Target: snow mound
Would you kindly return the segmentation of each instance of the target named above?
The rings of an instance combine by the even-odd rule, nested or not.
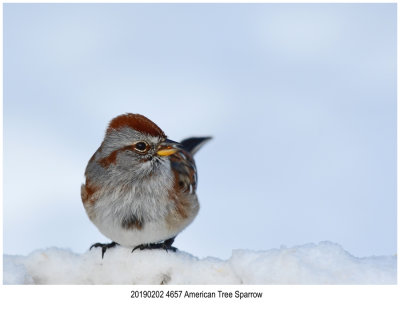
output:
[[[230,259],[225,260],[209,257],[200,259],[182,251],[172,252],[167,252],[163,250],[148,250],[131,252],[129,248],[117,247],[108,250],[105,254],[104,259],[101,258],[101,249],[94,249],[79,255],[65,249],[51,248],[43,250],[38,250],[26,256],[4,255],[3,264],[3,276],[4,284],[396,284],[397,271],[396,256],[390,256],[359,258],[353,256],[347,252],[339,245],[329,242],[322,242],[316,245],[310,244],[289,248],[272,249],[264,251],[234,250]]]

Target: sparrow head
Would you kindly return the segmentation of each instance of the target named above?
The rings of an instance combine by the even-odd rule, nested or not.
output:
[[[169,156],[177,152],[181,146],[179,143],[169,140],[163,131],[153,122],[147,118],[139,114],[131,114],[129,113],[118,116],[111,121],[106,131],[105,137],[101,147],[101,155],[98,161],[103,168],[109,169],[109,168],[129,171],[130,172],[136,172],[143,176],[155,171],[160,164],[164,164],[169,161]]]

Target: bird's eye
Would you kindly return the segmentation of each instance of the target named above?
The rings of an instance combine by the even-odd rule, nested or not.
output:
[[[139,142],[134,145],[134,149],[139,152],[146,152],[144,151],[148,150],[148,144],[145,142]]]

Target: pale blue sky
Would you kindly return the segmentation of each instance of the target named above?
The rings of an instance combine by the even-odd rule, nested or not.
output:
[[[102,140],[108,121],[124,112],[141,113],[153,120],[174,140],[194,135],[211,135],[215,138],[196,155],[199,177],[198,193],[201,204],[200,216],[176,239],[176,247],[198,256],[229,257],[233,248],[260,250],[327,240],[339,243],[352,254],[360,256],[396,254],[396,4],[215,4],[4,4],[4,15],[4,252],[8,254],[26,254],[37,248],[56,246],[83,252],[94,242],[107,241],[87,219],[80,198],[80,187],[87,162]]]

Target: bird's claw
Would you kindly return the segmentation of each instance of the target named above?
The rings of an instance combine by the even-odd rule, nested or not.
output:
[[[155,249],[163,249],[167,251],[170,250],[173,252],[177,252],[177,248],[172,246],[173,241],[174,243],[174,238],[172,238],[164,241],[165,242],[158,243],[142,244],[137,246],[132,249],[132,253],[133,252],[138,249],[142,250],[146,250],[146,249],[150,250]]]
[[[174,252],[178,251],[177,250],[177,248],[172,246],[168,246],[163,243],[155,243],[157,244],[151,243],[153,244],[145,244],[139,245],[133,248],[132,251],[133,252],[138,249],[142,250],[146,250],[146,249],[150,250],[155,249],[163,249],[167,251],[167,253],[169,249],[170,250]]]
[[[115,242],[114,242],[107,244],[97,243],[93,244],[90,248],[89,250],[91,250],[93,248],[101,247],[102,249],[102,260],[104,257],[104,255],[107,249],[115,247],[115,246],[119,244]]]

